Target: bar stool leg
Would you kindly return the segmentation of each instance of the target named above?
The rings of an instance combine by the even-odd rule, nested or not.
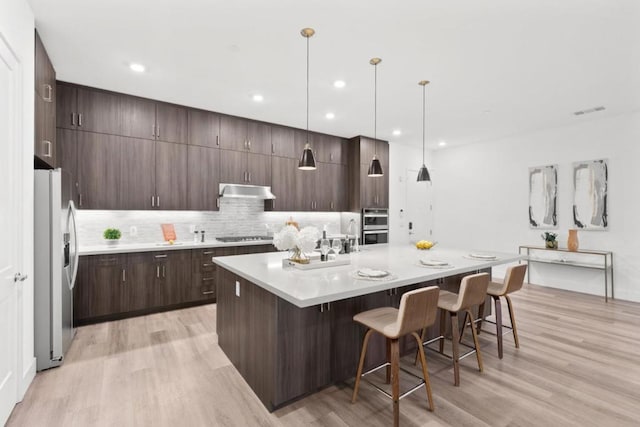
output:
[[[357,399],[357,395],[359,390],[360,381],[366,354],[369,338],[373,331],[372,329],[368,329],[364,336],[363,341],[359,363],[355,380],[354,389],[352,397],[352,403],[355,403]]]
[[[496,314],[495,312],[496,324],[496,331],[498,347],[498,354],[500,359],[504,358],[503,357],[503,344],[502,325],[502,321],[501,302],[499,296],[492,296],[495,304],[495,308]]]
[[[504,295],[507,302],[510,317],[515,344],[515,348],[519,348],[519,342],[518,338],[514,312],[511,299],[508,295]]]
[[[483,322],[484,316],[485,304],[483,301],[483,303],[479,305],[478,313],[477,332],[478,335],[481,334],[482,320]]]
[[[391,362],[391,341],[388,339],[386,339],[386,360],[387,362]],[[391,380],[391,367],[389,364],[386,368],[386,384],[389,384]]]
[[[467,325],[468,315],[468,314],[466,311],[465,313],[462,325],[460,328],[459,341],[460,342],[462,342],[462,337],[463,339],[465,329]]]
[[[390,340],[391,356],[391,381],[392,389],[393,409],[394,427],[399,427],[399,358],[400,360],[399,351],[399,339],[394,339]]]
[[[474,327],[474,318],[472,313],[470,310],[466,310],[470,318],[471,322],[471,327],[476,353],[477,360],[480,372],[483,372],[483,363],[478,338],[476,331]]]
[[[452,342],[453,363],[454,367],[454,385],[458,387],[460,383],[459,366],[459,327],[457,313],[452,312],[450,315],[451,320]]]
[[[420,357],[422,368],[423,374],[423,378],[425,382],[425,387],[427,395],[428,402],[429,408],[428,406],[429,411],[434,411],[434,406],[431,387],[430,382],[428,371],[428,367],[421,338],[414,332],[412,334],[416,340],[418,344],[418,353]]]
[[[446,330],[446,314],[447,314],[445,310],[440,309],[440,332],[439,349],[440,353],[444,353],[444,344],[445,338],[444,338]],[[423,341],[424,339],[424,334],[423,336]]]

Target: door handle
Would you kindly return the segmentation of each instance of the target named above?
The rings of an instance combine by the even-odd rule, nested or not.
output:
[[[157,203],[157,206],[159,209],[160,205],[160,197],[158,196],[156,197],[157,201],[156,199]]]
[[[44,148],[45,146],[46,150],[45,154],[42,155],[45,157],[52,157],[52,145],[51,141],[45,140],[43,140]]]
[[[152,132],[151,136],[153,137],[157,136],[155,134],[155,125],[152,125]]]
[[[76,126],[76,113],[71,113],[71,124],[72,126]]]
[[[82,124],[82,113],[78,113],[78,126],[80,126],[81,128]]]
[[[157,278],[160,278],[160,267],[158,264],[156,267],[156,274]]]
[[[23,282],[28,278],[28,274],[24,274],[24,275],[20,273],[16,273],[14,276],[14,282]]]
[[[126,271],[124,268],[122,271],[122,281],[125,282],[126,282]]]
[[[156,137],[160,138],[160,127],[159,124],[156,128]]]

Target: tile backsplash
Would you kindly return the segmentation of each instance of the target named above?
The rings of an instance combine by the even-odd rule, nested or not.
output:
[[[346,226],[351,218],[355,218],[359,227],[359,215],[352,213],[322,212],[264,212],[264,201],[248,199],[228,199],[220,198],[220,210],[216,212],[202,211],[126,211],[78,210],[77,220],[79,241],[82,246],[103,245],[102,234],[105,228],[112,227],[122,230],[122,243],[150,243],[163,241],[163,235],[159,224],[166,223],[174,224],[178,241],[189,241],[193,240],[192,226],[205,230],[207,241],[217,236],[261,235],[280,230],[288,218],[292,217],[302,227],[312,225],[321,230],[326,224],[328,234],[346,233]]]

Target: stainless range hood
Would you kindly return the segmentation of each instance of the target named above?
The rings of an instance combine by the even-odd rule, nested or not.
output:
[[[244,198],[265,200],[272,199],[276,199],[276,197],[271,191],[271,187],[265,186],[246,185],[238,184],[229,184],[221,183],[219,186],[219,196],[226,198]]]

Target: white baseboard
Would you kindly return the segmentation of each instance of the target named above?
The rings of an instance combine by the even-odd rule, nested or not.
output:
[[[22,401],[30,385],[35,377],[36,373],[36,357],[32,358],[30,363],[26,370],[24,371],[19,383],[18,388],[18,402]]]

